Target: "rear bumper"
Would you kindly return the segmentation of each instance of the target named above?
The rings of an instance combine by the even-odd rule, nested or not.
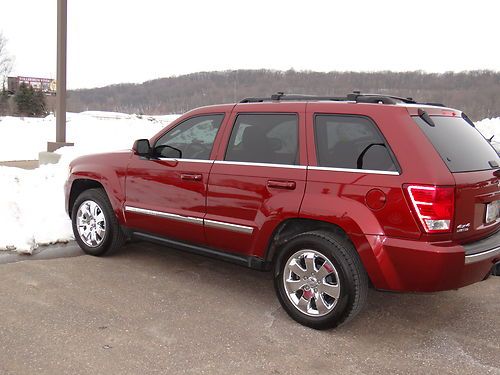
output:
[[[379,289],[406,292],[431,292],[456,289],[481,281],[488,277],[494,264],[500,260],[500,243],[491,248],[477,249],[474,253],[466,256],[466,247],[452,242],[429,243],[381,236],[365,236],[370,246],[361,249],[360,254],[374,286]]]
[[[465,253],[465,263],[468,264],[477,262],[488,259],[494,257],[498,257],[500,254],[500,231],[497,231],[496,233],[488,237],[478,241],[469,244],[463,245]]]

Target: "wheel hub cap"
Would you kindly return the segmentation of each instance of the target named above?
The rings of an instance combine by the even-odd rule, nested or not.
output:
[[[294,306],[301,312],[310,316],[323,316],[332,311],[336,304],[340,295],[340,284],[337,272],[332,262],[325,256],[316,250],[305,249],[297,252],[290,257],[286,263],[283,275],[284,287],[288,298]]]
[[[106,220],[102,209],[96,202],[89,200],[82,202],[77,212],[76,223],[79,237],[88,247],[96,247],[100,245],[104,239],[106,232]]]

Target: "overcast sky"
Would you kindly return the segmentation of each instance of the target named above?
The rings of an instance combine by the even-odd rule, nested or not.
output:
[[[169,1],[147,0],[68,0],[68,88],[98,87],[114,83],[135,82],[200,71],[265,68],[327,71],[338,70],[364,71],[391,70],[397,71],[420,70],[435,72],[487,69],[500,71],[500,0],[437,0],[403,1],[383,0],[307,1],[255,0],[249,1],[187,0]],[[56,78],[56,0],[0,0],[0,30],[8,40],[8,50],[16,57],[12,75],[19,75]]]

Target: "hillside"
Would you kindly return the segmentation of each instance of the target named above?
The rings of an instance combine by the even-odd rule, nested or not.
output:
[[[203,72],[148,81],[141,84],[120,84],[100,88],[70,91],[68,99],[68,111],[102,110],[132,113],[157,114],[180,113],[199,106],[220,103],[235,102],[245,97],[269,95],[278,92],[342,96],[354,90],[373,93],[385,93],[414,98],[421,101],[440,102],[464,110],[475,120],[500,116],[500,72],[486,71],[477,71],[454,73],[392,72],[331,72],[327,73],[311,72],[256,70],[238,70],[219,72]]]

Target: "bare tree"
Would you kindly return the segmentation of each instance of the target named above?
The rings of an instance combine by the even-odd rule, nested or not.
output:
[[[13,62],[13,58],[8,52],[6,47],[7,45],[7,40],[0,31],[0,89],[4,87],[6,79],[12,68]]]

